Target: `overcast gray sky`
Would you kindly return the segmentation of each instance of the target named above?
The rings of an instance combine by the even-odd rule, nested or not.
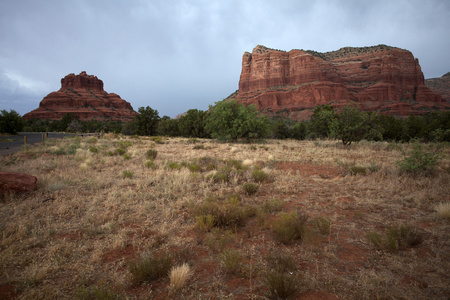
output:
[[[204,110],[238,89],[242,56],[245,51],[250,52],[258,44],[281,50],[302,49],[322,52],[333,51],[346,46],[360,47],[384,44],[410,50],[419,61],[426,78],[440,77],[450,71],[450,0],[304,0],[221,0],[38,0],[0,0],[0,109],[14,109],[22,115],[36,108],[45,95],[60,88],[60,79],[70,73],[79,74],[82,70],[101,79],[107,92],[116,93],[131,103],[134,109],[145,106],[158,110],[160,116],[167,115],[171,117],[193,108]]]

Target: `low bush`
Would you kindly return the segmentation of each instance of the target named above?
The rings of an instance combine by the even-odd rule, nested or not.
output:
[[[237,250],[233,248],[229,249],[226,249],[222,252],[221,257],[221,261],[223,265],[227,271],[229,273],[237,275],[241,272],[242,261],[242,257],[241,253]]]
[[[126,150],[125,150],[121,148],[118,148],[114,150],[114,154],[118,155],[122,155],[126,153]]]
[[[133,277],[133,281],[136,283],[151,282],[160,278],[167,276],[169,271],[172,267],[173,259],[171,255],[165,252],[158,255],[152,253],[148,253],[144,255],[141,259],[135,262],[130,264],[129,269]]]
[[[94,153],[98,153],[98,148],[94,147],[90,147],[89,150],[90,152]]]
[[[121,156],[125,159],[128,160],[132,158],[129,154],[126,153]]]
[[[331,220],[327,218],[323,217],[318,217],[313,219],[313,223],[316,228],[319,232],[319,233],[323,235],[327,235],[330,234],[331,230]]]
[[[255,183],[249,182],[250,183],[245,183],[243,186],[243,188],[245,192],[248,196],[251,196],[257,193],[260,187],[259,185]]]
[[[349,169],[351,175],[366,175],[367,171],[368,170],[364,167],[360,166],[351,166]]]
[[[158,168],[158,165],[153,162],[153,160],[147,160],[145,163],[145,167],[150,168],[154,170]]]
[[[150,150],[147,150],[146,154],[146,158],[150,160],[154,160],[157,156],[157,150],[152,149],[148,149]]]
[[[132,178],[134,174],[133,172],[128,170],[124,170],[122,173],[123,177],[126,178]]]
[[[98,286],[82,287],[78,289],[77,289],[74,295],[74,299],[87,300],[95,300],[99,299],[106,300],[114,300],[125,299],[125,298],[115,293],[109,288],[102,285]]]
[[[277,198],[273,198],[275,199],[270,199],[265,201],[261,208],[263,212],[268,213],[276,211],[281,211],[283,206],[283,202],[279,199]]]
[[[294,296],[298,292],[299,288],[299,283],[298,285],[299,280],[296,274],[292,274],[288,272],[272,271],[266,271],[265,277],[267,285],[269,292],[269,297],[272,299],[288,299]]]
[[[433,172],[439,161],[440,157],[440,152],[439,154],[440,147],[435,145],[431,145],[428,150],[424,150],[424,145],[423,145],[417,141],[413,143],[412,149],[409,153],[403,152],[404,158],[396,163],[401,173],[407,173],[415,176],[420,175],[429,175]]]
[[[369,240],[377,250],[385,250],[393,252],[396,251],[401,250],[421,244],[423,241],[423,235],[416,229],[412,227],[408,226],[401,225],[399,226],[393,226],[389,227],[384,233],[385,234],[374,231],[370,232],[367,236]]]
[[[205,198],[205,202],[192,208],[192,215],[195,217],[198,227],[203,230],[208,231],[215,227],[228,228],[235,228],[244,226],[249,218],[256,214],[256,209],[252,207],[243,206],[238,196],[233,195],[224,200],[219,200],[213,197]]]
[[[305,224],[308,217],[301,215],[299,215],[294,211],[290,213],[283,213],[285,212],[279,214],[277,219],[273,222],[273,230],[276,239],[280,242],[284,244],[291,244],[297,240],[301,239],[305,229]]]
[[[251,176],[255,181],[261,183],[269,180],[269,174],[265,172],[264,171],[259,169],[256,169],[252,171]]]

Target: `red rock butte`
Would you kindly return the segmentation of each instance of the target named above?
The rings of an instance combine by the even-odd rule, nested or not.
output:
[[[410,51],[384,45],[358,48],[346,47],[339,50],[325,53],[301,50],[281,51],[258,45],[253,49],[252,53],[244,53],[242,61],[242,71],[240,76],[239,89],[234,97],[246,105],[255,104],[260,111],[289,111],[292,117],[298,119],[308,119],[316,106],[327,104],[339,108],[349,104],[357,105],[361,110],[372,111],[397,116],[406,116],[410,114],[424,114],[428,112],[450,109],[449,105],[440,95],[436,94],[424,84],[424,77],[419,64]]]
[[[40,119],[59,120],[67,113],[78,115],[82,121],[90,120],[109,121],[131,121],[137,113],[133,109],[130,103],[124,100],[117,94],[105,92],[103,88],[103,81],[92,75],[87,75],[85,70],[78,75],[72,73],[61,79],[61,86],[60,90],[51,93],[44,97],[40,103],[38,108],[24,115],[23,119]]]

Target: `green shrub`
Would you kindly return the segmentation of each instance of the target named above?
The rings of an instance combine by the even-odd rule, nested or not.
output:
[[[172,161],[168,161],[166,164],[166,169],[170,169],[174,170],[182,168],[180,167],[182,166],[178,163]]]
[[[434,149],[425,150],[423,145],[417,141],[413,143],[412,150],[408,153],[403,152],[404,158],[396,163],[400,171],[401,172],[410,174],[415,176],[418,175],[427,175],[431,174],[438,163],[440,158],[439,147],[435,145]]]
[[[292,297],[298,292],[299,288],[298,282],[299,280],[296,274],[292,274],[288,272],[272,271],[267,271],[265,275],[266,282],[267,284],[271,299],[287,299]]]
[[[96,137],[90,137],[87,141],[87,143],[92,144],[96,144],[98,140]]]
[[[331,220],[327,218],[323,217],[318,217],[313,219],[313,223],[314,225],[321,234],[326,235],[330,234],[331,230]]]
[[[241,253],[237,250],[233,248],[229,249],[227,249],[222,252],[221,257],[221,261],[227,271],[228,272],[232,274],[238,275],[241,271],[242,259]]]
[[[132,143],[129,141],[120,141],[118,144],[119,148],[124,149],[128,148],[128,147],[132,146]]]
[[[251,207],[245,207],[237,196],[232,196],[225,200],[220,200],[213,198],[207,198],[204,203],[196,206],[192,209],[192,213],[196,220],[198,226],[202,229],[207,231],[212,229],[214,227],[225,227],[232,228],[241,227],[245,225],[248,219],[256,214],[256,210]]]
[[[110,288],[100,285],[101,286],[97,286],[83,287],[76,290],[74,297],[75,299],[86,300],[113,300],[126,299],[121,296],[113,292]]]
[[[145,166],[148,168],[150,168],[154,170],[158,168],[158,167],[152,160],[148,160],[145,162]]]
[[[53,152],[53,154],[58,155],[66,155],[66,151],[62,148],[59,148]]]
[[[170,269],[173,263],[173,259],[171,255],[165,252],[164,252],[159,255],[157,255],[150,253],[142,257],[140,260],[130,264],[129,269],[133,277],[133,281],[136,283],[151,282],[160,278],[167,276]]]
[[[353,175],[366,175],[367,171],[368,170],[364,167],[360,166],[353,166],[349,168],[350,174]]]
[[[295,211],[290,213],[280,213],[277,218],[273,224],[273,230],[275,234],[276,239],[280,242],[284,244],[291,244],[295,241],[301,239],[305,229],[305,225],[307,218],[306,216],[299,216]]]
[[[132,178],[134,174],[133,173],[133,172],[128,170],[124,170],[122,174],[124,178]]]
[[[257,182],[262,183],[260,182],[268,181],[269,177],[269,174],[268,174],[262,170],[258,169],[254,169],[251,175],[253,179]]]
[[[125,150],[121,148],[118,148],[114,150],[114,153],[117,155],[122,155],[126,153],[126,152]]]
[[[90,152],[94,153],[98,153],[98,148],[94,147],[90,147],[89,150]]]
[[[146,154],[146,158],[152,160],[154,160],[157,156],[157,150],[152,149],[148,149],[150,150],[147,150]]]
[[[399,226],[391,226],[382,234],[378,232],[374,231],[370,232],[367,236],[369,240],[377,250],[385,250],[393,252],[396,251],[401,250],[421,244],[423,241],[423,235],[416,229],[412,227],[408,226],[401,225]]]
[[[270,199],[265,201],[261,208],[263,212],[268,213],[276,211],[281,211],[281,210],[283,206],[283,202],[279,199],[275,198],[276,199]]]
[[[128,160],[132,158],[130,155],[125,153],[125,154],[122,155],[124,159]]]
[[[249,182],[250,183],[245,183],[243,186],[243,188],[246,194],[249,196],[253,195],[257,193],[260,187],[259,185],[255,183]]]
[[[204,150],[205,148],[203,144],[198,144],[194,146],[193,149],[196,150]]]

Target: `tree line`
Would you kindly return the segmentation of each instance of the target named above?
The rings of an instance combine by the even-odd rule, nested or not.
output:
[[[20,131],[35,132],[57,131],[76,132],[107,132],[122,133],[127,135],[187,137],[194,138],[213,138],[221,140],[251,140],[268,138],[281,139],[340,139],[345,146],[363,140],[408,142],[413,139],[429,142],[450,141],[450,112],[433,113],[421,116],[411,115],[402,119],[372,112],[364,112],[350,105],[336,110],[333,106],[325,105],[316,107],[309,121],[298,121],[291,119],[288,111],[275,112],[267,111],[263,114],[252,105],[246,106],[235,100],[217,102],[206,111],[191,109],[176,120],[167,116],[160,117],[158,111],[148,106],[139,108],[138,113],[132,121],[125,123],[117,121],[80,121],[77,115],[67,114],[60,120],[56,121],[33,119],[24,121],[17,112],[2,110],[0,114],[0,131],[14,134]]]

